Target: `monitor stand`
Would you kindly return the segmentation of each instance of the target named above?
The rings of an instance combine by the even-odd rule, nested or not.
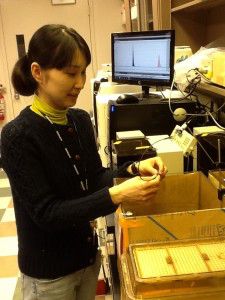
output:
[[[153,98],[158,99],[162,99],[162,96],[157,94],[151,93],[149,91],[150,87],[148,86],[142,86],[142,95],[143,99],[155,99]]]

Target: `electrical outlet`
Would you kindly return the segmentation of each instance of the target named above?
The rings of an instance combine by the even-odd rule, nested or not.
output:
[[[173,131],[170,136],[181,148],[184,156],[187,156],[191,154],[197,142],[197,141],[194,136],[193,136],[185,130],[184,130],[178,125],[176,125]]]

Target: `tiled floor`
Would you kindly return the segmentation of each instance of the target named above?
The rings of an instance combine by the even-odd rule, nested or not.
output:
[[[14,212],[13,205],[9,183],[5,173],[1,168],[0,171],[0,300],[21,300],[20,285],[20,274],[17,263],[17,252],[18,248],[17,243],[17,238]],[[107,295],[103,296],[96,296],[96,300],[109,300],[113,299],[111,295]]]

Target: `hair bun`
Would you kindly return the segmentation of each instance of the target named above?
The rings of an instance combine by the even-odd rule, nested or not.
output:
[[[13,86],[18,93],[25,96],[28,96],[33,95],[37,87],[37,84],[31,74],[30,66],[28,58],[28,55],[26,54],[18,60],[14,67],[12,74],[12,78],[11,76]]]

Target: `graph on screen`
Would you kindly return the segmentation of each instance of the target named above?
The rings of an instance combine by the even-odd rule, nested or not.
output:
[[[161,85],[170,83],[173,75],[173,66],[174,44],[174,32],[170,30],[165,31],[159,31],[137,32],[112,34],[112,76],[114,81],[119,82],[131,82],[140,84],[139,82],[151,83]]]

